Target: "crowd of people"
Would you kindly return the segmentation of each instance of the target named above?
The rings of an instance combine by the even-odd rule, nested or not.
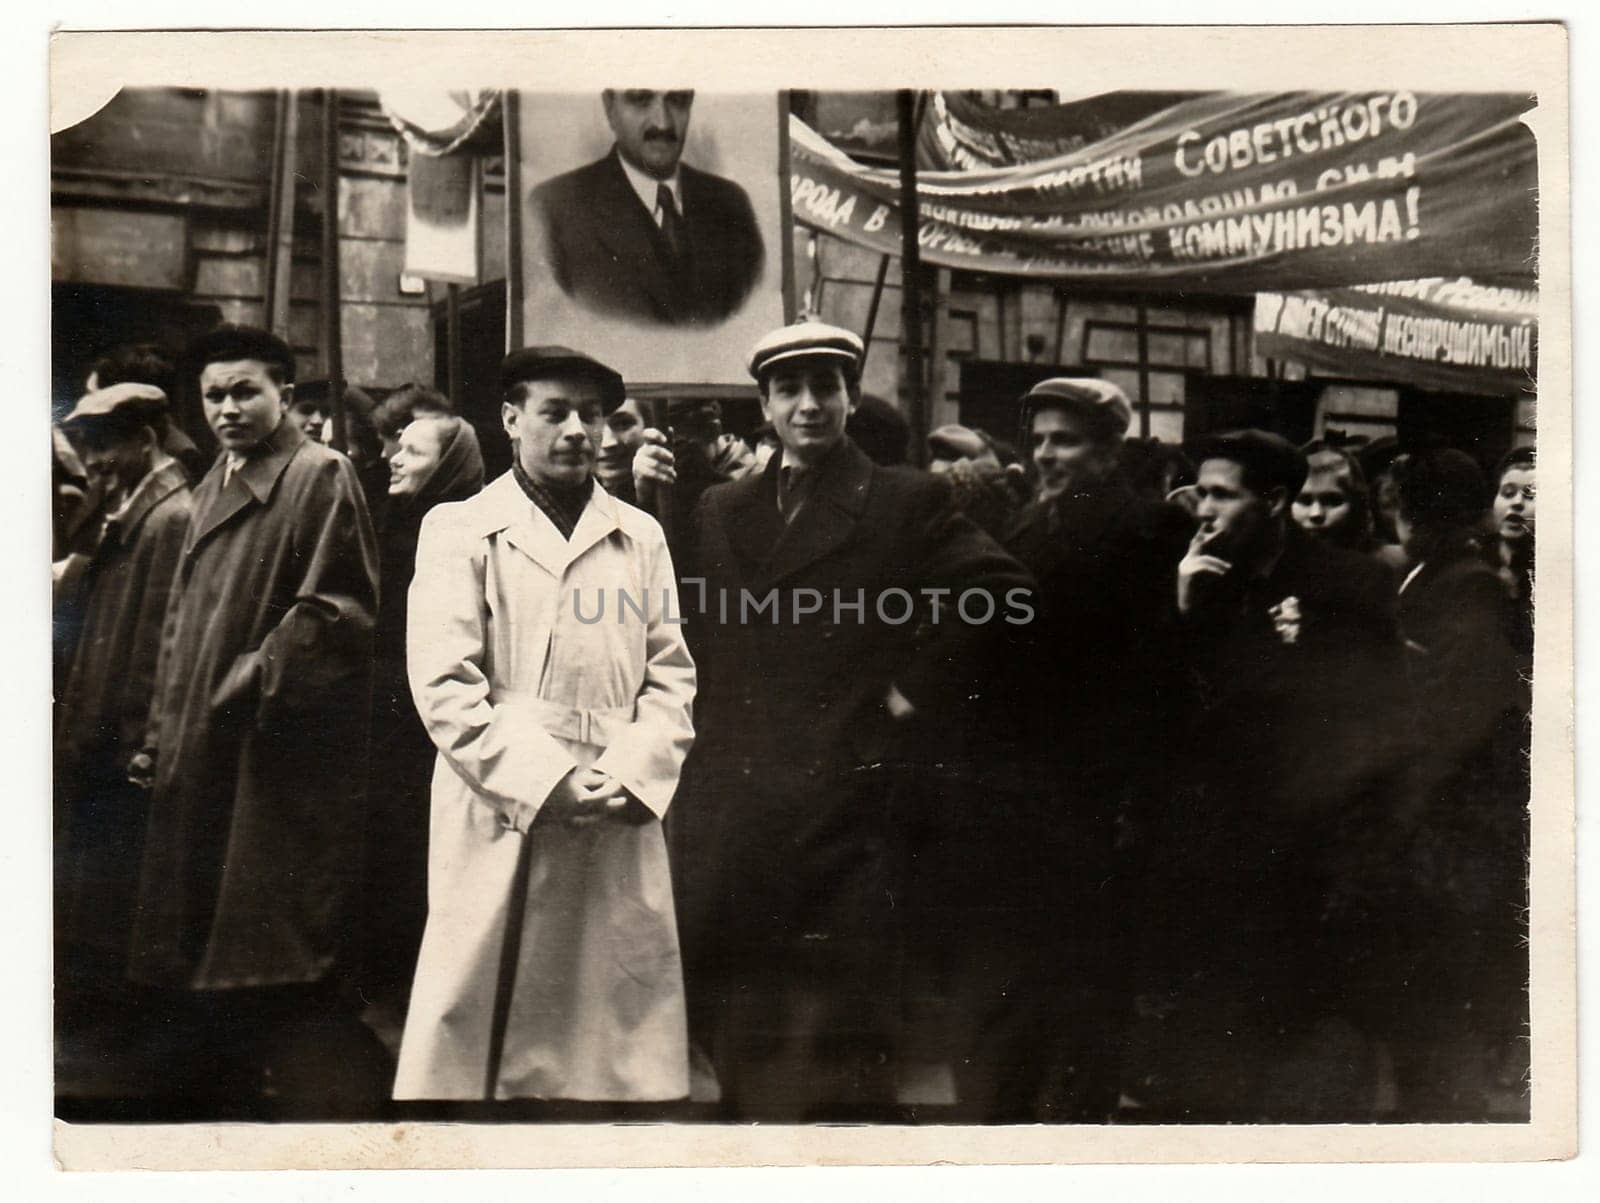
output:
[[[1533,451],[1513,450],[1490,478],[1461,450],[1326,437],[1302,448],[1267,430],[1220,431],[1181,447],[1128,437],[1133,408],[1118,386],[1095,378],[1048,378],[1022,397],[1018,439],[952,424],[933,431],[918,469],[900,411],[860,392],[861,339],[807,319],[771,332],[749,354],[765,424],[746,439],[724,429],[715,402],[673,401],[653,420],[614,370],[575,349],[536,346],[507,355],[499,376],[512,470],[487,483],[478,432],[436,391],[413,385],[383,399],[296,383],[293,353],[270,332],[224,325],[168,360],[157,347],[130,347],[102,361],[55,435],[55,785],[58,1093],[120,1096],[135,1116],[345,1118],[538,1099],[551,1116],[807,1121],[930,1118],[976,1123],[1508,1119],[1527,1111],[1527,869],[1535,495]],[[179,377],[194,387],[219,451],[208,461],[172,418]]]

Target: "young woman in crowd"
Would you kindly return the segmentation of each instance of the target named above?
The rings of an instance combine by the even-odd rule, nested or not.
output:
[[[1530,671],[1533,643],[1533,598],[1536,492],[1535,485],[1535,452],[1530,446],[1513,450],[1499,463],[1496,474],[1496,490],[1492,508],[1495,537],[1489,548],[1491,565],[1499,574],[1511,597],[1510,633],[1512,644]]]
[[[368,1020],[392,1048],[398,1037],[426,915],[426,877],[430,791],[435,749],[415,711],[406,674],[407,596],[415,566],[417,543],[423,519],[436,504],[470,498],[482,489],[486,475],[478,440],[470,424],[458,417],[433,413],[408,423],[398,434],[390,461],[387,520],[380,538],[380,606],[375,637],[374,705],[368,785],[369,829],[364,897],[367,908],[366,994],[377,1005]]]
[[[1376,548],[1367,482],[1358,461],[1349,453],[1322,440],[1314,440],[1302,449],[1307,458],[1309,472],[1304,485],[1292,501],[1292,514],[1297,526],[1314,537],[1354,551],[1369,553]]]

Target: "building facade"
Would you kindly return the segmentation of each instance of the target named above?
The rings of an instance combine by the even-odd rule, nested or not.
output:
[[[123,90],[96,114],[52,137],[53,412],[60,414],[74,402],[95,359],[117,344],[149,341],[173,350],[219,320],[276,327],[294,347],[302,379],[335,374],[378,395],[409,381],[432,383],[450,393],[473,420],[495,424],[494,370],[506,341],[507,220],[503,160],[483,159],[478,286],[449,287],[405,276],[408,147],[369,91],[336,94],[336,181],[324,181],[325,93],[242,93],[172,88]],[[1335,431],[1371,438],[1427,432],[1476,449],[1483,461],[1533,437],[1533,397],[1441,394],[1392,382],[1334,377],[1254,353],[1251,297],[1160,292],[1097,292],[1029,280],[929,268],[924,271],[922,330],[928,429],[957,420],[1015,438],[1015,400],[1033,379],[1062,372],[1100,375],[1119,383],[1136,404],[1135,433],[1174,443],[1217,426],[1267,422],[1300,439]],[[869,336],[864,390],[904,405],[908,402],[899,262],[817,231],[794,229],[795,290],[801,307]],[[892,93],[842,97],[799,93],[802,112],[859,157],[884,162],[893,151],[894,127],[870,114],[893,115]],[[324,262],[328,197],[336,197],[336,270]],[[1051,103],[1051,93],[993,93],[983,99],[1001,105]],[[330,269],[338,276],[337,339],[326,315]],[[196,428],[199,414],[179,396],[179,417]],[[837,114],[856,115],[848,132],[828,128]]]

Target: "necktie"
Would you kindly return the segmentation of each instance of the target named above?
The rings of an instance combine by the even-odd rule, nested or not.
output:
[[[780,468],[778,486],[778,499],[780,512],[786,524],[791,522],[802,507],[809,493],[805,473],[791,465]]]
[[[683,252],[683,234],[680,216],[677,209],[672,191],[665,183],[658,184],[657,197],[657,205],[661,215],[660,229],[674,259],[681,259]]]

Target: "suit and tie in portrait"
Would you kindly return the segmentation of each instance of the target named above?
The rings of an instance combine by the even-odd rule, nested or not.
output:
[[[563,294],[591,310],[637,323],[674,326],[716,324],[739,311],[761,276],[766,251],[749,197],[738,183],[680,162],[693,93],[606,90],[602,98],[616,143],[605,157],[545,181],[531,192],[532,236],[542,244],[545,265]]]

